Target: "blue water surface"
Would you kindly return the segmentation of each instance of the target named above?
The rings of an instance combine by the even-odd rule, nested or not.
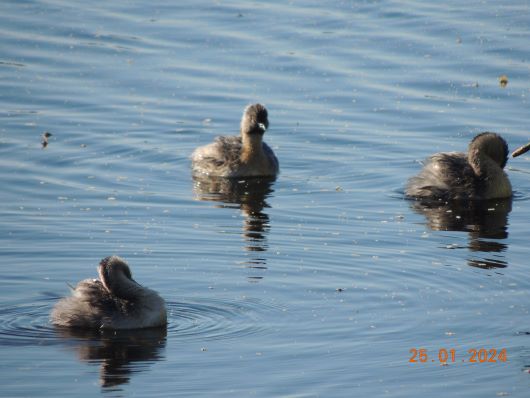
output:
[[[530,155],[509,160],[507,170],[515,191],[513,199],[476,206],[425,206],[403,198],[405,181],[420,170],[422,159],[436,151],[465,151],[473,135],[485,130],[501,133],[512,150],[528,141],[530,5],[525,1],[500,2],[488,1],[178,1],[91,2],[52,0],[4,0],[0,10],[0,396],[30,396],[337,397],[368,396],[416,397],[445,395],[465,397],[526,396],[530,385],[530,280],[528,276],[528,221],[530,214]],[[79,280],[96,277],[98,260],[113,253],[127,259],[138,282],[158,291],[168,302],[169,324],[166,330],[115,333],[57,330],[48,321],[53,304]],[[191,180],[189,155],[219,134],[237,134],[243,108],[254,101],[266,104],[271,125],[264,138],[280,159],[281,173],[276,181],[249,185],[241,180],[215,190]],[[472,349],[505,350],[508,361],[470,363]],[[441,365],[438,353],[455,351],[456,360]],[[414,363],[412,349],[427,349],[428,358]],[[44,148],[40,137],[48,130],[52,135]]]

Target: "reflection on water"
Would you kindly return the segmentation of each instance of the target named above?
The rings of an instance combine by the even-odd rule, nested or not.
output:
[[[269,216],[263,209],[270,207],[266,200],[274,191],[272,187],[274,178],[259,178],[239,179],[194,177],[194,190],[197,200],[223,202],[219,207],[229,207],[238,206],[244,218],[242,229],[245,242],[244,250],[253,253],[250,259],[245,261],[245,265],[249,268],[266,269],[266,258],[258,253],[268,250],[267,235],[270,229]],[[254,277],[254,279],[261,279],[261,277]]]
[[[151,362],[163,359],[161,352],[165,347],[167,333],[166,328],[156,328],[137,330],[104,331],[79,329],[57,328],[58,333],[65,339],[74,339],[73,347],[77,352],[80,361],[100,363],[100,383],[103,388],[111,388],[128,382],[132,373],[137,373],[146,370]]]
[[[491,253],[488,258],[468,258],[468,265],[488,269],[493,268],[505,268],[507,264],[503,257],[494,259],[507,249],[507,245],[499,241],[508,238],[507,224],[508,216],[512,208],[512,198],[493,200],[469,202],[410,201],[411,207],[416,213],[425,215],[427,221],[427,225],[431,230],[440,231],[464,231],[469,233],[469,242],[468,249],[472,252]]]

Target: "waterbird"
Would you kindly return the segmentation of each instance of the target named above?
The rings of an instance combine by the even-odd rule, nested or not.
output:
[[[55,306],[51,314],[51,322],[57,326],[92,329],[137,329],[166,326],[167,322],[167,315],[165,301],[154,291],[138,284],[133,278],[128,264],[121,258],[115,255],[104,258],[99,264],[98,269],[99,279],[86,279],[78,283],[76,287],[72,287],[71,296],[61,299]]]
[[[240,136],[218,136],[213,143],[197,148],[191,155],[192,163],[192,174],[200,176],[210,176],[236,178],[253,177],[275,177],[279,172],[279,162],[273,151],[263,140],[263,136],[269,125],[267,110],[264,105],[257,103],[246,106],[240,124]]]
[[[423,168],[419,174],[409,179],[405,190],[406,196],[423,199],[452,200],[479,200],[511,197],[512,193],[511,184],[504,170],[508,157],[508,147],[506,142],[500,135],[490,132],[484,132],[475,136],[469,144],[467,154],[458,152],[436,153],[426,160]]]

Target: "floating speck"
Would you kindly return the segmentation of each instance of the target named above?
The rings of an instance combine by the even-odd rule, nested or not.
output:
[[[42,134],[42,143],[41,141],[42,147],[43,149],[47,147],[48,145],[48,139],[53,135],[50,132],[46,131]]]
[[[501,75],[499,78],[499,83],[502,88],[504,88],[506,87],[508,83],[508,79],[507,75]]]

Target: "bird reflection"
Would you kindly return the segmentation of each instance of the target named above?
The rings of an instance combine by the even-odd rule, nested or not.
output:
[[[106,330],[93,330],[57,327],[57,332],[64,338],[73,341],[73,347],[77,352],[79,359],[86,362],[100,364],[100,385],[105,389],[111,389],[128,382],[132,374],[146,370],[153,361],[159,360],[163,357],[162,352],[165,347],[167,333],[166,328],[156,328],[132,330],[120,330],[116,331]]]
[[[507,245],[499,241],[508,238],[507,226],[509,214],[512,208],[512,198],[478,201],[465,201],[445,202],[429,200],[411,201],[411,207],[416,213],[425,215],[427,222],[426,226],[435,231],[463,231],[469,233],[469,243],[467,248],[472,252],[491,253],[487,258],[468,258],[468,265],[487,269],[507,267],[507,263],[501,253],[507,249]]]
[[[244,219],[242,230],[245,243],[244,250],[253,254],[244,263],[247,268],[266,269],[266,257],[260,254],[268,250],[267,237],[270,228],[269,215],[263,209],[270,207],[266,200],[274,191],[272,187],[275,178],[249,178],[245,179],[209,178],[194,177],[194,189],[197,200],[219,202],[223,203],[218,207],[236,207],[240,209]],[[251,277],[250,280],[258,281],[262,277]]]

